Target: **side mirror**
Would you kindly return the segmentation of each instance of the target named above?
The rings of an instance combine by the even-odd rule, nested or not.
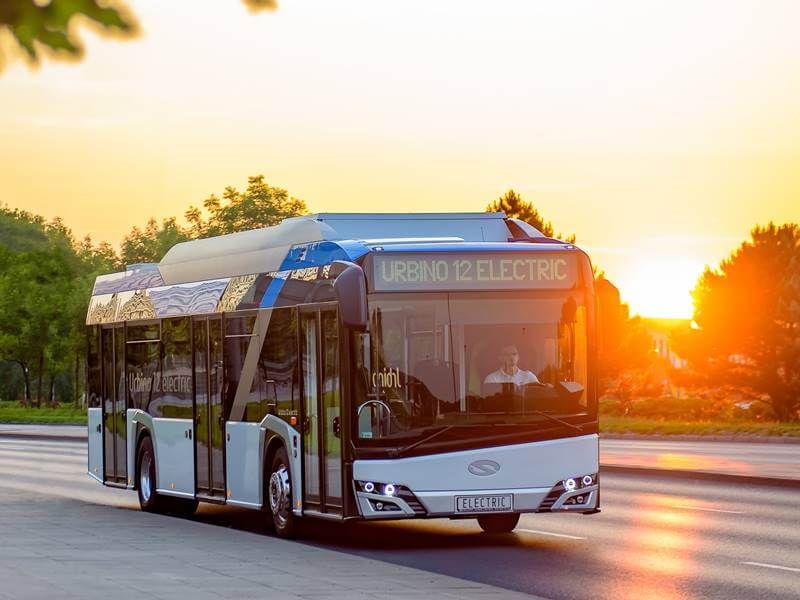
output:
[[[333,285],[336,296],[339,302],[339,309],[343,325],[347,328],[356,331],[366,331],[368,324],[366,282],[362,268],[354,263],[345,261],[334,261],[334,264],[343,269],[336,278]]]

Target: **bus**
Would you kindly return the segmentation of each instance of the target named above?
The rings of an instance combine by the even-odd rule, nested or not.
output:
[[[588,256],[575,245],[546,237],[528,224],[499,213],[424,214],[321,214],[288,218],[276,226],[180,243],[171,248],[159,263],[130,265],[124,272],[97,276],[87,314],[88,474],[106,486],[136,490],[142,510],[191,515],[201,501],[260,510],[281,537],[293,537],[302,518],[337,520],[430,518],[475,519],[486,533],[512,532],[523,513],[597,513],[599,509],[595,312],[592,269]]]

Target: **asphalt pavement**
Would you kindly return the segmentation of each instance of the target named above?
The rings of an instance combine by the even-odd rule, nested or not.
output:
[[[85,448],[82,443],[0,437],[0,540],[0,597],[43,597],[46,589],[76,594],[62,581],[118,592],[163,590],[164,596],[191,592],[192,597],[295,597],[292,582],[310,582],[307,597],[388,598],[455,595],[462,597],[511,597],[513,591],[550,598],[726,598],[800,598],[800,490],[768,486],[618,473],[601,476],[602,513],[595,515],[525,515],[514,535],[486,537],[472,520],[435,520],[344,525],[310,522],[300,542],[278,541],[266,531],[260,513],[221,506],[204,505],[192,520],[139,513],[134,492],[103,488],[85,476]],[[478,589],[469,585],[495,586]]]
[[[0,600],[146,598],[209,600],[258,598],[272,600],[386,600],[387,591],[402,590],[397,597],[426,600],[432,597],[454,600],[506,600],[510,591],[489,585],[314,545],[278,539],[264,533],[265,514],[250,511],[246,518],[253,531],[219,526],[204,511],[193,520],[139,512],[135,492],[102,487],[87,477],[85,443],[0,438]],[[513,593],[512,598],[529,598],[527,594]]]
[[[682,441],[635,439],[600,439],[601,466],[622,467],[629,469],[645,469],[714,474],[751,478],[773,478],[800,481],[800,443],[770,443],[703,441]]]

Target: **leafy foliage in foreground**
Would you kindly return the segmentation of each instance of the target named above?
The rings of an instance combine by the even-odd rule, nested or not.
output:
[[[138,27],[135,17],[120,0],[105,2],[101,0],[50,0],[46,2],[39,0],[0,0],[0,32],[6,29],[29,59],[34,63],[38,62],[43,51],[55,56],[75,58],[82,56],[83,46],[77,34],[77,23],[82,22],[108,33],[112,33],[129,38],[137,33]],[[245,6],[252,12],[277,9],[277,0],[242,0]]]
[[[74,30],[73,22],[80,19],[106,30],[128,35],[135,33],[137,27],[135,21],[128,11],[119,2],[116,7],[97,0],[52,0],[46,3],[33,0],[3,0],[0,4],[0,28],[7,28],[30,59],[36,62],[42,49],[75,57],[82,55],[82,46]]]

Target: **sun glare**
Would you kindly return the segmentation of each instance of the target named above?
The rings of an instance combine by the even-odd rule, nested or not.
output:
[[[631,313],[649,317],[670,318],[691,318],[693,310],[691,292],[703,270],[703,263],[689,259],[667,258],[641,259],[634,263],[630,271],[620,278],[620,288],[622,292],[622,299],[630,305]]]

